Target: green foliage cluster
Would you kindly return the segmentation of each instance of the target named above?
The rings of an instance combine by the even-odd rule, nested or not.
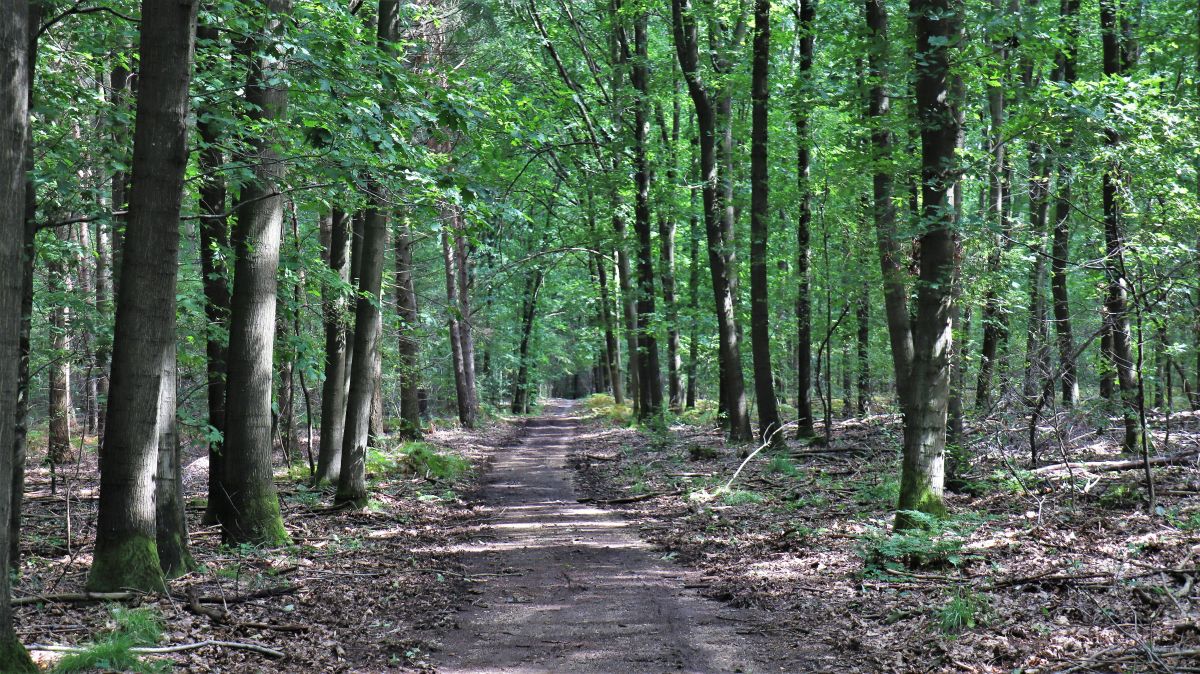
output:
[[[369,448],[367,454],[367,475],[382,478],[404,474],[417,475],[431,480],[452,481],[459,479],[471,469],[471,463],[462,457],[425,442],[410,441],[391,449]]]
[[[110,612],[113,625],[101,639],[86,646],[80,652],[68,654],[56,663],[53,671],[57,674],[67,674],[100,670],[157,674],[170,671],[172,665],[168,662],[148,662],[130,650],[136,647],[156,645],[162,636],[162,617],[151,608],[129,608],[114,606]]]
[[[865,537],[858,553],[864,559],[865,573],[885,575],[889,573],[909,569],[938,569],[961,566],[967,557],[963,550],[966,540],[960,530],[961,524],[916,511],[903,511],[917,526],[899,531],[877,531]]]

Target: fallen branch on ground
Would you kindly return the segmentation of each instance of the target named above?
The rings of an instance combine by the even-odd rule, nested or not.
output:
[[[1145,462],[1140,459],[1134,460],[1117,460],[1086,462],[1056,463],[1035,469],[1031,472],[1037,474],[1043,474],[1067,469],[1100,472],[1107,472],[1139,469],[1145,467]],[[1197,458],[1196,452],[1187,452],[1173,455],[1153,457],[1149,459],[1149,464],[1153,466],[1162,465],[1181,465],[1195,462]]]
[[[42,603],[80,603],[110,601],[125,601],[144,596],[140,593],[127,591],[123,592],[97,592],[65,593],[38,595],[23,597],[14,597],[10,603],[15,606]]]
[[[285,653],[259,644],[244,642],[236,642],[216,640],[205,640],[200,642],[162,647],[131,647],[128,652],[139,654],[167,654],[192,650],[209,646],[215,646],[256,652],[271,658],[283,658]],[[86,651],[87,647],[73,646],[65,646],[49,644],[35,644],[28,647],[29,650],[52,652],[75,653]]]
[[[648,500],[662,496],[676,496],[684,494],[684,490],[675,490],[667,492],[654,492],[633,496],[602,500],[587,498],[581,498],[576,501],[580,503],[594,503],[602,505],[613,505],[634,503]]]

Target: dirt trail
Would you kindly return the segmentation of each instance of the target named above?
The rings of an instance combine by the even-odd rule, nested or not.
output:
[[[495,517],[483,525],[477,539],[461,551],[467,573],[485,580],[475,585],[478,596],[460,617],[459,628],[446,636],[438,672],[476,674],[487,672],[534,673],[778,672],[817,671],[832,664],[779,651],[785,644],[773,642],[755,626],[770,624],[768,615],[733,609],[684,588],[700,579],[661,559],[621,514],[577,502],[573,472],[566,462],[573,441],[580,431],[580,422],[560,410],[558,415],[529,420],[519,445],[499,450],[479,496],[485,505],[495,509]]]

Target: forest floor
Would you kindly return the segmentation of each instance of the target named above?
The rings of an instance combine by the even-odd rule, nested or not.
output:
[[[473,532],[481,511],[466,501],[495,447],[504,446],[518,429],[503,423],[475,433],[444,429],[427,435],[426,442],[397,445],[368,457],[368,479],[372,497],[366,510],[331,509],[332,488],[308,489],[306,465],[276,476],[285,523],[294,545],[273,550],[221,546],[219,527],[201,525],[208,460],[201,452],[191,450],[185,475],[192,552],[198,565],[195,571],[169,582],[170,594],[119,597],[117,601],[90,601],[83,593],[93,545],[98,481],[95,453],[85,446],[60,473],[57,492],[51,495],[49,474],[41,461],[45,450],[34,442],[30,453],[20,572],[14,588],[18,634],[42,666],[60,671],[162,671],[207,673],[428,671],[439,633],[453,626],[469,581],[450,548]],[[237,642],[244,646],[208,645],[168,654],[131,657],[127,646],[186,647],[210,641]],[[61,653],[37,647],[84,647],[83,661],[70,666]],[[141,633],[148,619],[151,634]]]
[[[170,583],[170,594],[120,597],[108,602],[81,601],[94,532],[97,482],[94,451],[83,450],[61,473],[54,495],[36,443],[30,456],[22,561],[16,587],[18,632],[26,645],[84,647],[100,671],[259,672],[726,672],[1171,672],[1200,671],[1200,474],[1194,463],[1155,468],[1160,509],[1147,515],[1141,471],[1085,462],[1121,460],[1113,431],[1096,433],[1094,420],[1055,419],[1064,442],[1053,452],[1081,465],[1028,471],[1019,432],[996,422],[971,429],[964,452],[955,452],[949,519],[905,536],[889,532],[897,488],[898,417],[885,415],[834,422],[831,443],[760,451],[727,489],[748,447],[726,446],[719,433],[683,423],[653,433],[610,422],[601,406],[547,406],[548,416],[498,423],[478,432],[438,430],[421,443],[396,444],[367,461],[373,498],[365,511],[331,510],[330,491],[305,487],[306,467],[276,475],[293,547],[271,550],[220,547],[218,529],[201,525],[205,458],[192,455],[186,481],[196,571]],[[1200,452],[1200,417],[1173,417],[1169,453]],[[116,657],[130,645],[187,647],[191,650],[145,656],[132,666]],[[62,652],[34,650],[45,667],[63,666]],[[138,615],[159,626],[139,637]]]
[[[459,550],[469,576],[487,580],[471,591],[478,596],[459,620],[461,628],[447,634],[437,670],[448,674],[531,673],[770,672],[831,671],[837,663],[823,644],[810,649],[772,637],[771,615],[754,609],[738,608],[702,597],[695,588],[706,586],[697,573],[671,563],[637,535],[636,523],[606,509],[580,503],[567,455],[591,450],[578,417],[560,415],[527,419],[521,441],[497,454],[477,498],[491,513],[471,542]]]
[[[727,490],[727,484],[748,448],[726,447],[719,434],[688,425],[648,434],[595,419],[577,439],[572,460],[592,501],[617,507],[666,558],[703,573],[702,593],[733,605],[769,611],[773,638],[833,652],[842,672],[1200,672],[1200,512],[1200,417],[1187,413],[1172,419],[1171,453],[1189,452],[1189,464],[1155,468],[1159,505],[1155,517],[1147,515],[1142,472],[1093,463],[1031,472],[1017,440],[1023,432],[993,424],[971,430],[948,499],[952,517],[906,536],[890,532],[897,492],[899,418],[891,415],[835,422],[830,445],[791,443],[787,449],[761,451]],[[1062,418],[1063,436],[1075,440],[1061,447],[1072,462],[1108,461],[1120,458],[1116,432],[1100,433]],[[1155,442],[1165,445],[1161,428]]]

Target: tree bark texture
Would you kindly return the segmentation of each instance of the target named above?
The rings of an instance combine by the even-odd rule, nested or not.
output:
[[[222,486],[217,509],[224,542],[281,545],[290,540],[281,518],[278,498],[273,481],[272,393],[277,277],[282,232],[283,202],[280,185],[287,169],[277,149],[277,139],[271,134],[252,143],[252,155],[245,158],[253,167],[253,178],[242,187],[234,236],[236,256],[234,284],[231,299],[228,359],[225,454],[221,463]],[[272,43],[282,35],[292,0],[267,0],[263,38],[249,40],[245,48],[252,61],[245,94],[253,117],[269,123],[283,118],[287,104],[284,64]]]
[[[690,0],[672,0],[672,20],[677,55],[696,111],[697,124],[700,135],[699,148],[704,221],[718,326],[721,397],[725,402],[726,421],[729,438],[734,441],[749,441],[752,437],[746,398],[730,268],[727,263],[726,250],[728,244],[723,232],[723,203],[719,193],[716,148],[716,116],[711,97],[699,69],[698,29]]]
[[[16,430],[22,314],[25,279],[25,258],[26,160],[30,132],[28,110],[32,73],[29,4],[24,0],[0,0],[0,523],[9,523],[13,506],[13,490],[22,487],[13,483]],[[0,528],[0,670],[18,673],[38,671],[15,634],[10,599],[10,550],[17,529],[6,525]]]
[[[768,253],[770,223],[769,204],[768,145],[770,33],[770,0],[755,0],[752,75],[751,219],[750,263],[751,271],[751,343],[760,439],[782,447],[785,437],[778,432],[782,426],[775,392],[771,353]]]
[[[346,415],[346,391],[344,383],[346,377],[347,347],[346,343],[349,303],[345,289],[340,287],[325,287],[323,291],[323,316],[325,339],[325,378],[322,389],[322,402],[320,432],[320,446],[314,484],[337,483],[341,472],[341,457]],[[342,285],[349,282],[349,239],[350,216],[342,209],[334,209],[329,215],[329,238],[327,262],[331,271]]]
[[[96,543],[87,583],[90,591],[112,591],[131,588],[147,591],[163,590],[163,577],[156,543],[155,478],[161,421],[160,400],[164,369],[171,364],[175,347],[176,291],[179,239],[178,225],[187,157],[188,88],[190,81],[198,2],[146,3],[142,13],[139,82],[132,168],[133,180],[118,294],[106,439],[100,459],[100,491]]]

